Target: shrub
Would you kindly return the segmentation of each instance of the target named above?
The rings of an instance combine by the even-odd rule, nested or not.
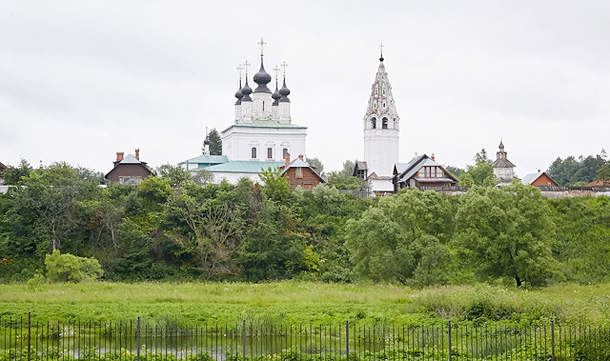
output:
[[[95,258],[90,258],[80,257],[69,254],[60,254],[59,250],[54,250],[52,254],[46,256],[45,263],[47,274],[47,279],[51,282],[79,282],[87,280],[95,280],[102,276],[103,272],[99,263]]]

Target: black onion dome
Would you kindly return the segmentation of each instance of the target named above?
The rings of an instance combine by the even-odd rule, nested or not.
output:
[[[277,79],[276,80],[276,85],[275,90],[272,95],[272,99],[274,99],[274,102],[271,104],[275,106],[279,104],[279,101],[281,97],[281,95],[278,90]]]
[[[290,95],[290,91],[287,87],[285,82],[285,78],[284,77],[283,85],[281,89],[280,88],[279,93],[281,96],[280,102],[290,102],[290,100],[288,98],[289,93]]]
[[[252,93],[252,89],[249,87],[247,77],[246,80],[245,84],[241,90],[243,97],[241,100],[242,101],[252,101],[250,94]]]
[[[271,80],[271,75],[266,72],[263,65],[263,60],[261,56],[261,65],[259,71],[259,72],[254,75],[253,79],[258,85],[256,89],[255,88],[255,92],[265,92],[269,93],[271,92],[267,85]]]
[[[209,135],[206,135],[206,137],[203,143],[204,145],[208,145],[210,144]]]
[[[238,90],[235,94],[236,99],[237,97],[236,105],[242,104],[241,103],[241,101],[244,96],[244,94],[242,92],[241,79],[240,81],[240,86]]]

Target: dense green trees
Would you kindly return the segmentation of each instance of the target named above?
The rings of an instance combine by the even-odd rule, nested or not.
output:
[[[610,198],[604,196],[548,200],[534,187],[515,184],[501,189],[474,187],[464,196],[447,196],[429,191],[401,190],[397,195],[372,199],[357,198],[338,189],[348,176],[340,172],[332,173],[339,180],[305,191],[299,188],[290,193],[288,181],[274,168],[261,173],[262,185],[243,178],[237,184],[196,182],[180,168],[165,165],[159,171],[161,176],[146,179],[137,187],[112,183],[102,187],[97,173],[84,169],[76,169],[62,163],[39,169],[30,169],[25,162],[13,178],[18,185],[0,197],[0,282],[25,281],[39,274],[55,277],[44,266],[45,258],[55,250],[60,251],[70,269],[76,271],[72,256],[99,260],[104,279],[128,281],[151,280],[231,280],[258,281],[288,279],[322,280],[329,282],[352,282],[362,280],[399,283],[417,287],[429,285],[481,281],[512,283],[517,285],[536,286],[565,279],[583,283],[609,281],[610,274]]]
[[[561,277],[559,273],[559,264],[552,254],[554,227],[550,214],[550,209],[538,189],[515,182],[501,189],[494,187],[485,188],[474,187],[465,196],[456,216],[458,231],[455,240],[456,247],[475,272],[483,276],[500,277],[509,277],[514,279],[518,288],[525,282],[534,285],[543,285],[555,277]]]
[[[488,187],[496,185],[496,180],[493,171],[492,161],[487,156],[485,149],[482,149],[480,153],[476,153],[474,157],[475,165],[468,165],[466,170],[451,167],[459,181],[458,185],[463,186],[475,186],[473,185]]]
[[[556,257],[561,264],[563,272],[567,278],[584,284],[599,282],[604,282],[610,280],[610,198],[601,196],[602,197],[574,197],[550,200],[549,204],[552,210],[551,214],[556,225]]]
[[[210,155],[221,155],[222,153],[222,141],[220,135],[217,130],[214,128],[209,132],[210,148]]]
[[[78,282],[98,279],[104,273],[97,259],[93,258],[78,257],[70,254],[62,254],[57,250],[53,250],[52,254],[47,254],[45,258],[45,264],[47,279],[51,282]]]
[[[564,159],[558,158],[554,161],[551,164],[547,170],[548,174],[561,186],[578,185],[583,185],[593,181],[599,179],[598,175],[602,167],[607,164],[605,150],[602,149],[599,155],[594,156],[590,155],[586,157],[582,156],[582,155],[577,158],[573,156],[570,156]]]
[[[386,197],[380,200],[378,205],[366,211],[359,220],[353,220],[348,223],[347,234],[347,243],[356,272],[363,277],[375,281],[397,281],[403,283],[415,283],[419,285],[426,285],[446,282],[446,266],[449,260],[449,251],[446,245],[453,231],[453,217],[450,203],[443,196],[431,191],[424,192],[403,190],[396,197]]]

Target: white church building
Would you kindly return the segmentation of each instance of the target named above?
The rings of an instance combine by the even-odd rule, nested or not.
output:
[[[253,91],[248,82],[247,62],[246,65],[245,83],[242,87],[241,74],[239,81],[239,88],[235,95],[237,99],[235,103],[235,117],[232,125],[221,131],[222,145],[222,156],[212,156],[207,153],[180,163],[183,168],[192,171],[202,168],[209,170],[214,174],[214,182],[218,183],[225,179],[233,184],[243,177],[247,177],[256,182],[260,181],[259,174],[262,170],[283,166],[287,153],[295,157],[301,155],[306,156],[306,127],[298,125],[292,123],[289,95],[290,91],[286,85],[285,66],[282,82],[282,87],[278,89],[278,79],[276,66],[275,89],[272,93],[268,86],[272,79],[271,75],[267,73],[264,67],[264,58],[262,48],[263,43],[261,38],[260,70],[251,78],[257,86]]]
[[[368,180],[371,187],[371,191],[381,193],[394,191],[393,178],[394,165],[399,162],[399,140],[400,118],[397,113],[391,86],[384,63],[384,59],[382,54],[371,92],[366,113],[363,119],[364,149],[364,161],[356,161],[354,175],[362,177]]]

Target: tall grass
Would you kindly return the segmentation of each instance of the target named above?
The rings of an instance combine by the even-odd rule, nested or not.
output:
[[[32,288],[25,285],[0,285],[0,318],[19,318],[30,312],[38,321],[79,320],[84,322],[134,319],[139,315],[148,324],[233,324],[244,319],[257,324],[339,324],[346,321],[368,324],[402,324],[406,325],[437,324],[449,319],[457,323],[470,324],[499,323],[528,325],[555,320],[564,324],[584,323],[606,325],[610,322],[610,284],[587,286],[567,284],[532,290],[524,290],[486,285],[441,287],[417,290],[391,285],[360,285],[286,281],[273,283],[254,284],[246,283],[145,283],[131,284],[111,283],[63,284],[43,284]]]

